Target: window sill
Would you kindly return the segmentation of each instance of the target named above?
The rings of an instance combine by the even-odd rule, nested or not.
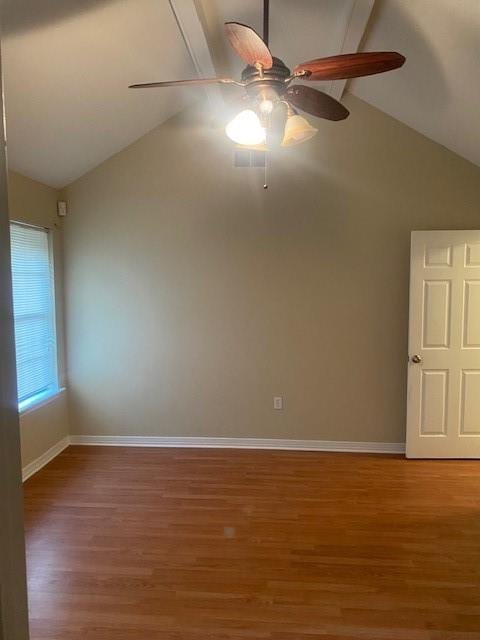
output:
[[[65,387],[41,393],[26,401],[20,404],[18,412],[21,417],[35,411],[40,408],[52,402],[66,391]]]

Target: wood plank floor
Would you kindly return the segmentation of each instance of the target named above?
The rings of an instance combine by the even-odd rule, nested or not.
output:
[[[408,461],[396,456],[262,451],[71,447],[25,484],[28,573],[32,640],[211,640],[263,638],[281,640],[480,640],[480,463],[472,461]]]

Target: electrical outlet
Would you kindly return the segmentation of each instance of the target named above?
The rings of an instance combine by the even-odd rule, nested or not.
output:
[[[283,408],[283,397],[274,397],[273,400],[273,408],[276,410],[282,410]]]

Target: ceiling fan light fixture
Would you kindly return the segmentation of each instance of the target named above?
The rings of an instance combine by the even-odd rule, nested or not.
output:
[[[297,114],[289,116],[285,127],[285,131],[282,143],[282,147],[287,147],[302,143],[313,137],[319,130],[314,127],[304,118]]]
[[[263,144],[266,139],[266,133],[265,129],[261,124],[259,117],[253,110],[249,109],[242,111],[234,117],[232,121],[228,123],[225,129],[226,135],[233,141],[240,145],[249,147]]]
[[[272,112],[274,108],[274,102],[269,99],[265,99],[260,102],[259,106],[259,110],[262,115],[270,115]]]

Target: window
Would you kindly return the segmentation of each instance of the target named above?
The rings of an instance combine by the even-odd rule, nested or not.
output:
[[[17,378],[19,411],[23,410],[51,395],[58,391],[53,274],[53,264],[51,252],[49,232],[44,229],[11,222],[11,243],[13,298],[15,333]]]

